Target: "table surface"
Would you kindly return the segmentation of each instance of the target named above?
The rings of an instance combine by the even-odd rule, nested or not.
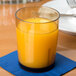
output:
[[[0,57],[1,57],[12,52],[17,49],[16,33],[16,31],[15,18],[14,14],[16,10],[22,7],[29,6],[29,5],[32,6],[34,4],[35,5],[39,4],[37,5],[41,5],[46,2],[50,0],[43,0],[45,1],[41,0],[41,2],[37,3],[20,4],[14,5],[0,5]],[[61,31],[59,31],[58,44],[57,48],[57,52],[75,61],[76,61],[76,36],[70,35],[65,33]],[[2,68],[0,66],[0,76],[15,76],[13,75]],[[76,76],[76,69],[73,70],[69,72],[62,76]]]

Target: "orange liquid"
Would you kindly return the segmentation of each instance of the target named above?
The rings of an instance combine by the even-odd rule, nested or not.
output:
[[[30,18],[24,21],[34,22],[32,23],[20,22],[18,25],[17,29],[16,27],[17,34],[18,50],[18,52],[19,62],[23,65],[27,67],[34,68],[44,68],[49,66],[54,63],[55,59],[56,51],[56,47],[57,43],[58,33],[57,24],[54,22],[46,23],[50,21],[50,20],[42,18]],[[44,23],[41,22],[46,22]]]

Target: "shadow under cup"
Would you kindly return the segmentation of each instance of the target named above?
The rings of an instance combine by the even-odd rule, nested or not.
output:
[[[16,15],[16,26],[17,38],[18,54],[19,63],[22,68],[29,71],[36,72],[42,72],[47,71],[53,68],[54,66],[56,53],[56,49],[58,36],[58,24],[59,16],[59,12],[52,8],[46,7],[42,7],[34,6],[36,7],[32,6],[34,7],[25,7],[18,10],[15,15]]]

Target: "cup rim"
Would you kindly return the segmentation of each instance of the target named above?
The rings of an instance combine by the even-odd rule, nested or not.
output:
[[[58,17],[56,19],[46,22],[39,23],[39,24],[48,23],[53,22],[59,19],[60,17],[60,13],[55,9],[50,7],[44,6],[32,6],[33,7],[44,7],[49,8],[57,12],[58,13]],[[28,23],[35,23],[33,22],[26,21],[18,17],[17,14],[20,10],[26,8],[30,8],[31,6],[29,7],[23,7],[19,9],[15,12],[15,17],[21,21]],[[37,24],[38,24],[38,23],[37,23]]]

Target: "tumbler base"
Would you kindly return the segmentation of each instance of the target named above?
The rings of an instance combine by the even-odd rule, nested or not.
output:
[[[30,68],[23,65],[19,62],[20,67],[25,70],[31,72],[40,73],[41,72],[45,72],[51,70],[55,65],[55,63],[45,68]]]

